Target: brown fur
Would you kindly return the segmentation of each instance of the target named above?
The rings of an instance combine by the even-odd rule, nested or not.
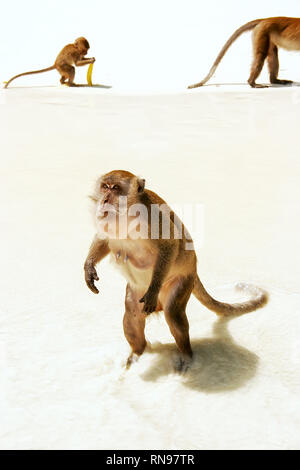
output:
[[[185,311],[191,292],[209,309],[221,315],[234,315],[249,312],[261,307],[267,302],[267,295],[261,290],[256,289],[256,297],[247,302],[236,304],[229,304],[220,302],[211,297],[204,288],[197,274],[197,261],[195,251],[185,249],[186,238],[183,231],[183,239],[178,239],[174,237],[175,214],[162,208],[158,239],[150,239],[151,225],[148,226],[148,239],[129,239],[110,238],[104,234],[101,240],[97,234],[90,248],[84,267],[86,284],[95,293],[99,292],[94,283],[99,279],[95,267],[109,253],[128,281],[125,300],[124,333],[132,349],[128,362],[129,367],[134,356],[142,354],[146,346],[144,331],[145,325],[145,315],[158,311],[163,310],[171,332],[182,354],[187,357],[192,358],[192,351],[189,336],[189,326]],[[132,204],[141,203],[146,206],[149,215],[151,204],[166,204],[156,193],[144,188],[145,181],[126,171],[119,170],[110,172],[99,179],[96,185],[96,190],[92,198],[98,208],[107,213],[109,204],[118,211],[119,207],[118,202],[120,196],[128,196],[128,209]],[[163,217],[169,217],[171,228],[171,236],[164,240],[161,236],[162,221]],[[128,210],[125,216],[129,217]]]
[[[270,84],[280,84],[284,85],[291,84],[292,81],[278,79],[279,62],[278,59],[278,47],[295,51],[300,50],[300,18],[278,17],[271,17],[273,18],[259,19],[250,22],[237,29],[224,45],[216,59],[207,76],[200,82],[189,86],[188,89],[199,87],[205,84],[211,78],[220,62],[229,48],[238,37],[243,33],[247,31],[253,30],[253,60],[250,74],[248,82],[252,88],[262,88],[266,86],[256,84],[256,80],[261,72],[265,59],[267,59],[269,71]]]
[[[84,57],[87,53],[90,47],[88,41],[83,37],[79,37],[81,38],[76,39],[74,43],[66,45],[61,51],[58,55],[55,61],[54,65],[47,68],[34,71],[27,72],[19,74],[11,78],[6,84],[4,88],[7,88],[10,83],[17,78],[22,76],[50,71],[56,69],[60,73],[61,77],[60,82],[69,86],[76,86],[74,82],[75,72],[75,66],[83,66],[95,62],[95,58],[86,58]]]

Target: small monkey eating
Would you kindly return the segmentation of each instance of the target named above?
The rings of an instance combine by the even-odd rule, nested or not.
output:
[[[237,29],[224,45],[216,59],[207,76],[201,82],[188,86],[189,89],[196,88],[202,86],[211,78],[225,54],[229,48],[242,33],[253,30],[253,60],[250,75],[248,81],[249,85],[254,88],[264,88],[268,85],[257,84],[256,81],[262,70],[266,57],[268,63],[270,84],[287,85],[292,84],[293,81],[278,79],[279,64],[278,55],[278,47],[288,50],[295,51],[300,51],[300,18],[282,17],[270,17],[272,18],[259,19],[249,22]]]
[[[197,260],[191,238],[181,221],[164,201],[155,193],[145,188],[145,180],[138,177],[128,171],[116,170],[101,176],[97,181],[95,191],[91,198],[95,204],[94,213],[97,231],[84,264],[85,278],[86,284],[93,293],[98,294],[99,291],[95,284],[99,279],[95,266],[109,254],[113,262],[127,280],[123,326],[125,336],[131,348],[131,353],[127,361],[127,367],[144,352],[146,346],[145,331],[146,316],[154,312],[163,311],[167,323],[181,354],[181,367],[189,362],[193,355],[189,335],[189,325],[186,313],[186,306],[192,293],[206,307],[219,315],[238,315],[256,310],[266,304],[268,297],[265,292],[257,288],[252,288],[253,298],[245,302],[233,304],[217,301],[206,291],[197,274]]]
[[[87,40],[83,37],[79,37],[71,44],[66,45],[61,51],[58,55],[53,65],[47,68],[34,71],[26,72],[17,75],[13,77],[6,83],[4,88],[7,88],[10,83],[17,78],[22,76],[46,72],[56,69],[61,76],[60,83],[69,86],[77,86],[74,82],[75,72],[75,66],[82,66],[94,63],[96,58],[86,58],[85,56],[89,50],[90,46]]]

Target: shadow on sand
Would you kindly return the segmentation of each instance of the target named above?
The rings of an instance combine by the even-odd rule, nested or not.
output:
[[[233,318],[220,318],[214,324],[212,337],[210,338],[193,341],[192,346],[194,353],[193,361],[186,372],[182,375],[183,385],[195,390],[210,393],[215,393],[234,390],[242,386],[253,377],[255,376],[259,360],[258,356],[240,345],[236,344],[228,330],[228,323]],[[150,352],[157,355],[156,359],[151,368],[142,374],[143,380],[156,382],[160,377],[174,373],[174,362],[169,358],[178,356],[178,351],[175,344],[161,344],[153,346]]]
[[[75,88],[79,87],[90,88],[96,88],[109,89],[113,87],[108,85],[95,84],[91,85],[91,86],[87,84],[76,84],[76,87]]]
[[[251,88],[247,82],[239,83],[231,83],[225,82],[227,83],[209,83],[205,84],[198,88],[212,87],[229,86],[244,86],[248,88]],[[298,87],[300,86],[300,82],[293,82],[290,84],[276,84],[264,83],[262,84],[266,86],[266,88],[283,88]]]

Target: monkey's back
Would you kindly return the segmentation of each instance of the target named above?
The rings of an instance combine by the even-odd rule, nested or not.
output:
[[[75,61],[80,59],[80,52],[75,48],[74,44],[68,44],[60,51],[55,61],[55,66],[61,66],[66,64],[66,63],[70,65],[74,65]]]

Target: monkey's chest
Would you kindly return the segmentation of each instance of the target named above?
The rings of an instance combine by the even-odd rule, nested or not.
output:
[[[111,259],[114,264],[126,279],[128,283],[134,287],[142,290],[147,289],[151,281],[155,258],[152,252],[137,244],[133,247],[126,243],[115,243],[110,244],[111,252]]]

